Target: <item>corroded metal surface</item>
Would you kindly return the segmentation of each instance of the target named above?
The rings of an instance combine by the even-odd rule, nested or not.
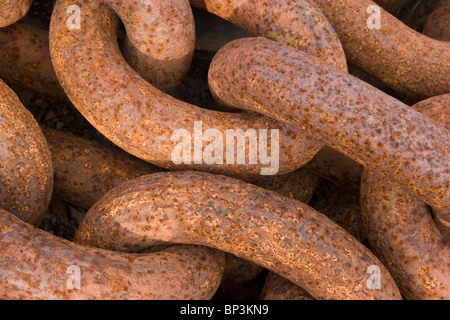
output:
[[[436,124],[450,131],[450,93],[438,96],[437,96],[424,100],[413,105],[412,108],[427,116],[429,118]]]
[[[232,114],[202,109],[175,99],[161,92],[142,79],[124,60],[117,45],[116,34],[116,21],[113,11],[106,6],[96,2],[58,0],[53,13],[50,34],[50,50],[57,75],[68,96],[81,113],[101,132],[110,140],[128,152],[142,159],[162,167],[169,168],[184,169],[188,168],[242,176],[260,175],[261,164],[240,166],[229,164],[190,164],[174,165],[170,154],[177,143],[171,140],[172,133],[177,129],[185,129],[194,135],[194,121],[202,121],[204,131],[211,128],[218,129],[225,134],[226,129],[280,129],[280,174],[286,173],[298,168],[310,160],[323,145],[302,132],[293,131],[276,121],[254,113]],[[83,22],[80,30],[68,30],[66,24],[67,16],[66,11],[68,4],[80,6]]]
[[[50,153],[46,142],[37,122],[32,115],[21,103],[17,95],[0,79],[0,208],[7,210],[24,220],[32,224],[38,224],[46,211],[50,201],[53,185],[53,172]]]
[[[122,184],[108,193],[92,207],[80,226],[75,239],[81,243],[121,251],[138,251],[161,242],[198,244],[217,248],[254,262],[274,271],[308,290],[315,298],[342,299],[399,299],[400,295],[390,275],[374,255],[344,230],[326,217],[304,204],[232,178],[200,172],[167,172],[141,177]],[[383,279],[381,290],[372,290],[367,287],[367,268],[371,265],[378,265]]]
[[[304,129],[334,148],[369,168],[390,176],[409,188],[433,207],[446,209],[450,208],[449,132],[410,107],[356,78],[324,64],[315,58],[276,42],[259,38],[247,38],[231,42],[219,51],[212,62],[209,74],[210,88],[221,101],[239,108],[253,110],[286,122],[294,127]],[[284,89],[280,92],[272,93],[274,87]]]
[[[0,28],[5,27],[14,23],[23,17],[28,11],[33,1],[34,0],[2,0],[0,3]]]
[[[163,170],[151,165],[141,160],[135,158],[121,151],[103,147],[98,144],[70,134],[55,130],[43,127],[42,129],[47,140],[50,150],[55,174],[54,181],[54,193],[60,198],[78,206],[88,209],[108,191],[121,183],[136,177],[161,171]]]
[[[450,218],[449,210],[435,210],[431,212],[429,207],[404,188],[389,179],[369,170],[365,170],[362,178],[361,197],[363,218],[368,232],[368,239],[373,249],[391,272],[400,288],[403,296],[409,299],[450,299],[450,247],[448,222]],[[449,95],[444,95],[425,100],[413,106],[417,110],[425,113],[431,120],[448,129],[450,123],[448,115],[449,105]]]
[[[376,4],[370,0],[315,0],[336,31],[343,46],[349,61],[368,73],[383,81],[390,87],[397,91],[421,98],[429,97],[450,92],[450,43],[429,38],[409,28],[387,12],[381,9],[381,20],[380,29],[369,29],[368,22],[372,13],[367,13],[369,7]]]
[[[222,252],[201,246],[173,246],[158,252],[146,254],[132,254],[115,252],[79,245],[51,235],[20,220],[9,213],[0,209],[0,281],[0,299],[210,299],[220,283],[224,266],[224,257]],[[78,267],[81,282],[79,288],[69,277],[74,274],[74,267]]]
[[[262,291],[260,296],[260,300],[314,300],[314,298],[305,290],[286,279],[273,272],[269,272],[267,277]]]
[[[411,107],[425,115],[429,118],[436,124],[450,131],[450,94],[446,94],[444,95],[436,96],[419,102]],[[445,208],[433,208],[436,219],[447,228],[446,232],[450,231],[450,210]]]
[[[327,146],[326,146],[317,153],[313,159],[306,164],[304,168],[312,172],[321,177],[349,190],[359,190],[361,177],[363,170],[363,166],[339,152]]]
[[[155,1],[151,0],[105,0],[119,16],[125,26],[127,33],[127,37],[124,44],[123,52],[125,57],[130,64],[142,77],[161,90],[168,91],[176,87],[183,79],[188,72],[195,48],[195,27],[193,15],[188,0]]]
[[[427,206],[398,184],[374,172],[364,171],[362,182],[362,194],[363,216],[368,232],[368,236],[372,249],[385,264],[392,274],[400,288],[402,295],[408,299],[450,299],[450,251],[437,227]]]
[[[50,148],[55,173],[54,194],[60,198],[78,206],[88,209],[109,190],[130,179],[162,170],[117,150],[102,147],[96,143],[59,131],[46,128],[42,128]],[[291,198],[307,203],[311,198],[316,187],[321,179],[317,176],[302,169],[300,169],[286,175],[270,177],[260,177],[251,181],[253,183]],[[240,285],[256,277],[264,268],[230,254],[226,254],[226,262],[224,276],[220,285],[236,289]]]
[[[273,176],[263,176],[247,181],[264,188],[274,191],[282,195],[299,201],[307,204],[311,199],[317,186],[321,180],[320,177],[302,168],[285,175]]]
[[[123,182],[147,174],[158,172],[163,170],[133,157],[121,151],[103,147],[95,143],[73,135],[46,128],[42,128],[50,148],[55,173],[54,188],[54,194],[60,198],[80,207],[88,209],[108,191]],[[319,177],[303,169],[300,169],[286,175],[261,177],[252,180],[253,183],[291,198],[307,203],[311,198],[315,189],[320,181]],[[251,262],[241,259],[230,254],[226,254],[226,262],[224,276],[220,285],[234,290],[244,283],[254,278],[264,269]]]
[[[48,32],[44,30],[37,28],[20,21],[6,28],[0,28],[0,78],[6,81],[14,82],[33,89],[46,96],[66,101],[67,97],[64,92],[57,78],[50,58]]]
[[[433,12],[428,18],[428,20],[424,27],[422,33],[427,36],[437,40],[446,41],[450,41],[450,0],[441,0],[436,8]]]
[[[209,11],[235,24],[255,37],[260,36],[286,44],[319,58],[334,66],[347,71],[347,64],[345,55],[341,44],[333,28],[321,11],[313,1],[305,0],[292,1],[278,0],[273,1],[245,0],[205,0],[201,1],[191,0],[192,5]]]
[[[259,276],[265,269],[259,265],[244,259],[237,257],[234,255],[229,253],[225,253],[225,268],[221,283],[216,294],[221,300],[223,297],[227,298],[235,296],[237,292],[246,290],[246,287],[253,284],[255,278]]]
[[[358,240],[363,243],[367,238],[367,233],[363,224],[361,210],[359,190],[351,192],[326,181],[321,184],[318,189],[320,195],[316,195],[313,201],[309,205],[319,212],[325,215],[337,223]]]

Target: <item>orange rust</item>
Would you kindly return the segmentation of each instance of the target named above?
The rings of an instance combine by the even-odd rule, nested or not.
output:
[[[361,191],[362,197],[363,218],[368,232],[368,238],[373,250],[391,272],[397,283],[404,297],[410,299],[441,299],[448,300],[450,296],[450,268],[449,227],[450,213],[448,209],[431,210],[426,204],[418,199],[408,190],[387,178],[366,169],[363,175]],[[450,103],[450,94],[434,97],[418,103],[411,107],[427,115],[430,119],[448,130],[450,125],[449,117]]]
[[[130,180],[109,192],[90,209],[78,230],[75,240],[81,243],[119,251],[137,252],[147,247],[163,242],[205,245],[231,253],[274,271],[306,289],[317,299],[401,299],[398,291],[388,272],[371,252],[335,223],[306,205],[299,202],[229,177],[191,171],[158,173]],[[379,265],[383,280],[381,290],[370,290],[367,286],[367,268],[371,265]]]
[[[450,206],[450,171],[448,167],[450,137],[448,131],[436,125],[432,121],[403,103],[354,77],[322,63],[317,59],[280,43],[260,38],[248,38],[233,41],[222,48],[216,55],[211,65],[209,75],[209,84],[216,97],[227,104],[243,109],[256,111],[284,122],[295,128],[302,128],[333,148],[367,167],[392,177],[415,193],[432,206],[448,210]],[[229,84],[239,71],[240,81],[249,83],[250,77],[256,80],[245,89],[238,86],[229,91]],[[285,90],[267,97],[261,89],[284,86]]]
[[[253,36],[266,38],[286,44],[319,58],[329,64],[345,71],[348,69],[345,55],[341,44],[333,28],[321,11],[313,1],[305,0],[290,1],[280,0],[263,1],[257,0],[190,0],[192,5],[206,10],[218,16],[235,24]]]
[[[273,272],[269,272],[267,277],[262,291],[259,298],[261,300],[315,300],[310,294],[300,287]]]
[[[369,74],[381,80],[394,90],[420,98],[429,97],[450,92],[450,43],[429,38],[411,29],[380,7],[381,19],[380,29],[369,29],[368,24],[373,12],[367,12],[370,7],[376,5],[372,0],[314,0],[335,29],[343,46],[349,61]]]
[[[4,82],[0,79],[0,208],[7,210],[16,215],[23,220],[35,225],[39,224],[49,205],[53,186],[53,171],[49,149],[37,122],[30,112],[24,107],[17,96]]]
[[[33,1],[34,0],[2,0],[0,3],[0,28],[5,27],[14,23],[23,17],[28,11]]]
[[[25,299],[77,299],[103,299],[107,300],[128,299],[210,299],[216,291],[222,277],[224,266],[224,256],[222,252],[199,246],[173,246],[154,253],[131,254],[115,252],[80,245],[51,235],[24,222],[7,212],[0,209],[0,281],[0,300]],[[80,287],[75,287],[74,279],[69,278],[77,271],[76,267],[80,271]]]
[[[450,41],[450,0],[441,0],[435,9],[429,17],[427,23],[426,23],[422,32],[425,35],[434,39],[444,41]]]

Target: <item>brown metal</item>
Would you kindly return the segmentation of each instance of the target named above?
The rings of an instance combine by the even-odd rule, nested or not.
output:
[[[442,95],[433,97],[419,102],[412,106],[412,108],[418,111],[426,116],[430,119],[436,124],[450,131],[450,93]]]
[[[396,183],[374,172],[364,171],[362,182],[362,195],[363,215],[372,249],[385,264],[392,274],[398,285],[403,296],[408,299],[443,299],[448,300],[450,296],[450,250],[434,222],[429,208],[407,190]]]
[[[368,238],[373,250],[391,272],[397,283],[404,297],[410,299],[443,299],[448,300],[450,296],[450,239],[448,231],[450,226],[447,222],[450,218],[449,210],[431,210],[427,205],[418,199],[407,190],[389,179],[369,170],[365,170],[362,181],[361,192],[361,198],[363,218],[368,232]],[[450,124],[449,118],[450,102],[450,95],[448,94],[424,100],[411,107],[426,114],[433,121],[449,130]],[[433,221],[433,214],[437,222]]]
[[[163,171],[161,169],[129,155],[124,152],[100,146],[98,143],[91,141],[63,132],[42,127],[42,129],[47,140],[52,156],[52,160],[55,174],[54,183],[54,194],[60,198],[78,206],[88,209],[108,191],[122,183],[133,178],[148,174]]]
[[[28,11],[33,1],[34,0],[2,0],[0,3],[0,28],[5,27],[14,23],[23,17]]]
[[[427,36],[434,39],[444,41],[450,41],[450,0],[441,0],[433,12],[428,18],[428,20],[424,27],[422,33]]]
[[[412,108],[418,111],[426,116],[430,119],[436,124],[450,131],[450,94],[445,94],[439,96],[433,97],[420,102],[412,106]],[[435,217],[442,224],[450,231],[450,210],[443,208],[437,208],[433,207]]]
[[[450,156],[449,132],[443,128],[435,125],[432,121],[403,103],[354,77],[326,65],[314,58],[277,42],[259,38],[247,38],[231,42],[218,52],[211,65],[209,75],[210,88],[221,101],[236,107],[256,111],[285,122],[295,128],[304,129],[333,148],[367,167],[388,175],[407,187],[432,206],[448,210],[450,206],[450,173],[448,160]]]
[[[23,106],[17,96],[4,82],[0,80],[0,208],[10,211],[21,219],[35,225],[39,223],[48,207],[52,193],[53,183],[53,172],[50,153],[46,142],[37,122],[30,112]]]
[[[273,176],[263,176],[253,179],[249,179],[248,182],[269,190],[274,191],[284,196],[307,204],[311,199],[315,190],[321,181],[320,177],[302,168],[285,175]]]
[[[54,188],[54,193],[58,198],[63,199],[77,206],[88,209],[108,191],[122,183],[133,178],[163,170],[133,157],[121,151],[103,147],[96,143],[67,133],[42,127],[50,149],[55,173]],[[265,176],[254,179],[250,182],[286,196],[306,203],[310,200],[320,180],[319,177],[303,169],[299,169],[291,173],[280,176]],[[235,289],[254,278],[262,272],[263,268],[251,262],[241,259],[230,254],[226,254],[226,262],[224,276],[220,286]]]
[[[157,252],[145,254],[132,254],[115,252],[80,245],[51,235],[24,222],[7,212],[0,209],[0,282],[0,299],[110,299],[210,299],[216,291],[221,279],[224,267],[224,256],[222,252],[201,246],[173,246]],[[70,278],[76,271],[75,266],[80,272],[80,287],[75,287],[76,283]]]
[[[318,299],[401,299],[398,290],[390,275],[374,255],[338,225],[306,205],[233,178],[205,173],[192,171],[158,173],[131,180],[112,190],[91,208],[79,228],[75,240],[81,243],[114,250],[136,252],[153,245],[163,242],[205,245],[231,253],[274,271],[301,286]],[[371,265],[380,266],[382,280],[382,290],[370,290],[367,285],[367,268]]]
[[[370,0],[315,0],[316,4],[321,9],[336,31],[347,55],[348,60],[369,74],[381,80],[394,90],[421,98],[429,97],[450,92],[450,43],[429,38],[411,29],[381,8],[381,29],[369,29],[367,23],[373,13],[368,12],[369,7],[376,4]]]
[[[0,28],[0,77],[4,80],[25,86],[33,89],[47,97],[53,98],[63,101],[67,101],[68,99],[57,78],[50,59],[48,32],[44,30],[34,27],[21,21],[5,28]]]
[[[334,221],[341,226],[354,237],[362,243],[364,243],[367,238],[367,233],[363,224],[362,218],[359,192],[350,192],[350,191],[337,186],[327,181],[323,181],[319,186],[314,199],[309,205],[316,210]]]
[[[224,19],[229,21],[243,29],[253,36],[266,38],[286,44],[319,58],[331,65],[346,71],[347,67],[346,58],[341,44],[333,28],[321,11],[313,1],[305,0],[290,1],[280,0],[265,1],[253,0],[205,0],[201,1],[195,0],[189,0],[193,6],[206,10]]]
[[[248,176],[256,176],[261,174],[261,164],[250,165],[222,164],[187,164],[175,165],[172,160],[171,153],[175,145],[179,143],[171,140],[172,133],[178,129],[186,129],[193,135],[195,121],[202,121],[204,131],[211,128],[218,129],[225,135],[226,129],[280,129],[280,167],[279,174],[287,173],[300,167],[310,160],[323,145],[300,131],[293,131],[276,121],[255,113],[226,113],[203,109],[175,99],[163,93],[145,81],[129,67],[123,58],[118,47],[116,34],[117,20],[113,11],[106,5],[96,1],[66,0],[58,0],[54,9],[50,33],[50,49],[57,76],[70,99],[87,120],[111,141],[132,155],[164,168],[184,170],[188,168],[231,175]],[[81,29],[69,30],[66,25],[67,17],[66,8],[70,5],[77,5],[81,8],[82,20]],[[154,2],[155,7],[162,2]]]
[[[308,292],[286,279],[273,272],[269,272],[267,277],[262,291],[260,296],[260,300],[315,300]]]
[[[330,181],[339,186],[349,190],[355,191],[359,190],[361,177],[364,168],[362,165],[347,157],[341,153],[327,146],[326,146],[316,154],[314,158],[305,165],[304,168],[325,179]]]
[[[188,0],[155,1],[151,0],[106,0],[105,2],[111,6],[121,19],[127,32],[127,37],[124,44],[123,52],[126,59],[135,70],[145,79],[160,90],[168,91],[179,85],[189,70],[195,47],[195,25],[193,15]]]

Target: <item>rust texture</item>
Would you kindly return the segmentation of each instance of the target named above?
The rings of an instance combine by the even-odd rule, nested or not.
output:
[[[151,165],[141,160],[135,158],[121,151],[100,146],[98,143],[86,140],[76,136],[47,128],[42,128],[50,149],[55,174],[54,179],[54,194],[60,198],[78,206],[88,209],[108,191],[123,182],[139,176],[162,171],[162,169]]]
[[[360,197],[359,192],[351,192],[326,181],[319,186],[314,199],[309,205],[319,212],[325,215],[337,223],[358,240],[363,243],[367,238],[367,233],[363,224],[361,212]]]
[[[22,221],[5,211],[0,210],[0,278],[0,299],[161,299],[210,299],[218,288],[224,267],[224,253],[206,247],[194,246],[173,246],[157,252],[145,254],[133,254],[116,252],[84,246],[53,236]],[[79,267],[81,278],[79,289],[73,287],[74,283],[69,277],[74,274],[70,266]]]
[[[17,96],[4,82],[0,80],[0,208],[9,211],[28,223],[37,225],[41,220],[47,209],[50,201],[53,185],[53,171],[49,149],[37,122],[30,112],[23,106]]]
[[[445,95],[436,96],[419,102],[411,107],[425,115],[429,118],[436,124],[450,131],[450,94],[443,94]],[[448,228],[446,232],[450,230],[450,210],[443,208],[434,208],[434,214],[436,218],[442,224]]]
[[[189,70],[195,47],[195,27],[193,15],[188,0],[157,1],[151,0],[105,0],[119,16],[125,26],[127,34],[123,49],[124,56],[130,64],[142,77],[161,90],[168,91],[179,85]]]
[[[0,77],[4,80],[25,86],[31,88],[44,95],[50,97],[63,101],[68,100],[57,78],[50,58],[48,32],[44,30],[34,27],[21,21],[5,28],[0,28]]]
[[[429,17],[427,23],[426,23],[422,32],[425,35],[434,39],[445,41],[450,41],[450,0],[441,0],[434,11]]]
[[[205,245],[231,253],[274,271],[305,289],[318,299],[401,299],[398,290],[389,273],[373,254],[343,229],[326,217],[306,205],[278,194],[232,178],[200,172],[189,171],[159,173],[130,180],[113,189],[91,208],[79,228],[75,238],[77,242],[111,250],[137,252],[147,247],[165,242]],[[370,290],[367,286],[367,268],[371,265],[379,265],[383,280],[381,290]]]
[[[450,131],[450,93],[438,96],[437,96],[424,100],[413,105],[412,108],[427,116],[429,118],[436,124]]]
[[[194,121],[202,121],[204,131],[211,128],[221,130],[225,134],[226,129],[280,129],[280,174],[289,172],[300,167],[310,160],[317,151],[323,146],[303,132],[293,131],[276,121],[255,113],[226,113],[203,109],[177,100],[161,92],[144,80],[130,68],[123,58],[117,45],[116,30],[117,20],[109,7],[96,1],[77,1],[59,0],[54,9],[50,31],[50,49],[57,76],[70,99],[87,120],[111,141],[132,155],[162,167],[173,169],[194,169],[241,176],[260,175],[261,164],[250,165],[220,164],[186,164],[176,165],[172,162],[171,153],[175,145],[180,142],[171,140],[172,133],[177,129],[186,129],[193,135]],[[66,25],[67,16],[66,10],[69,5],[77,5],[81,8],[82,22],[80,30],[69,30]]]
[[[304,203],[308,203],[311,199],[314,193],[321,180],[319,176],[304,169],[302,168],[285,175],[273,176],[262,176],[258,178],[249,180],[249,182],[269,190],[271,190],[289,198],[295,199]]]
[[[88,209],[108,191],[122,183],[133,178],[163,170],[133,157],[121,151],[103,147],[94,142],[63,132],[42,127],[50,149],[55,173],[54,188],[54,194],[60,198],[80,207]],[[281,176],[271,176],[252,179],[252,183],[305,203],[309,202],[320,180],[319,177],[303,169],[299,169],[291,173]],[[226,253],[226,262],[224,275],[221,286],[235,289],[244,283],[256,277],[264,269],[260,266]]]
[[[28,11],[33,1],[34,0],[2,0],[0,3],[0,28],[8,26],[14,23],[23,17]]]
[[[304,168],[327,180],[332,181],[333,183],[349,190],[359,190],[361,177],[363,170],[363,166],[339,152],[327,146],[326,146],[321,150],[319,151],[313,159],[306,164]]]
[[[390,271],[398,284],[403,296],[408,299],[443,299],[448,300],[450,296],[450,251],[442,236],[433,220],[432,215],[427,206],[398,184],[374,172],[365,171],[362,180],[362,194],[363,216],[368,232],[368,236],[372,249]]]
[[[238,291],[245,290],[245,287],[251,284],[252,280],[261,274],[265,269],[259,265],[244,259],[238,257],[234,255],[229,253],[225,253],[225,268],[221,284],[216,294],[223,297],[233,297]]]
[[[304,129],[333,148],[367,167],[388,175],[407,187],[429,204],[439,209],[450,209],[449,132],[421,114],[403,103],[356,78],[324,64],[315,58],[276,42],[259,38],[247,38],[233,41],[222,48],[215,57],[211,65],[209,75],[210,88],[221,101],[239,108],[256,111],[285,122],[291,126]],[[282,88],[281,92],[271,94],[274,88]]]
[[[369,6],[376,4],[370,0],[315,0],[336,31],[343,46],[349,61],[369,74],[381,80],[394,90],[421,98],[429,97],[450,92],[450,43],[429,38],[411,29],[381,8],[381,20],[380,29],[369,29],[367,22],[373,13],[367,13]]]
[[[447,222],[450,218],[448,210],[435,210],[431,212],[429,207],[404,188],[389,179],[369,170],[365,170],[362,179],[361,196],[363,219],[368,232],[368,238],[373,250],[391,272],[397,283],[404,297],[410,299],[443,299],[448,300],[450,296],[450,273],[449,226]],[[450,123],[448,115],[450,102],[449,95],[443,95],[425,100],[416,104],[413,108],[426,114],[431,120],[449,130]]]
[[[286,44],[319,58],[331,65],[346,71],[347,67],[346,58],[341,44],[333,28],[321,11],[313,1],[305,0],[290,1],[280,0],[265,1],[253,0],[207,0],[201,1],[191,0],[191,5],[204,9],[224,19],[229,21],[243,29],[253,36],[260,36]]]
[[[308,292],[286,279],[273,272],[269,272],[267,277],[262,291],[260,296],[260,300],[315,300]]]

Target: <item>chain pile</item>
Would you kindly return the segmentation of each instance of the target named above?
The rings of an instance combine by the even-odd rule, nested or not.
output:
[[[64,102],[70,102],[92,126],[119,148],[113,149],[40,124],[4,81],[0,80],[0,299],[210,299],[254,287],[260,299],[450,299],[450,169],[449,162],[450,120],[450,0],[441,0],[421,34],[406,26],[393,15],[412,1],[326,0],[270,1],[242,0],[102,0],[56,0],[49,32],[19,20],[28,12],[33,0],[9,0],[0,2],[0,77]],[[169,94],[186,78],[194,56],[196,36],[194,15],[191,6],[207,11],[244,29],[251,37],[234,40],[225,45],[213,56],[207,82],[220,111],[202,108],[174,98]],[[47,212],[53,197],[87,210],[71,242],[37,228]],[[263,288],[254,285],[261,276],[265,281]],[[379,19],[379,29],[368,22]]]

